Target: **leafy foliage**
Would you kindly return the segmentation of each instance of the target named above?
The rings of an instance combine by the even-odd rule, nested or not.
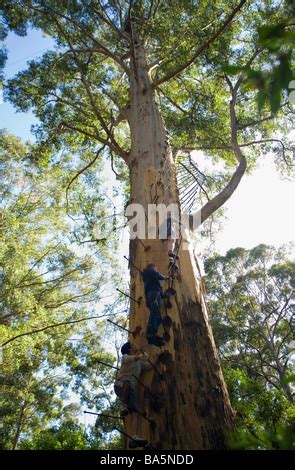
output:
[[[229,102],[232,98],[233,88],[237,85],[236,107],[238,140],[247,157],[249,167],[269,149],[275,150],[281,166],[292,169],[292,145],[288,138],[288,118],[292,110],[287,98],[281,104],[281,91],[291,79],[290,61],[289,2],[242,2],[238,5],[232,2],[157,1],[125,2],[32,1],[23,0],[16,2],[3,2],[3,15],[5,27],[22,34],[31,26],[40,28],[56,40],[56,50],[45,53],[40,61],[31,61],[29,67],[7,83],[5,87],[6,97],[21,111],[32,109],[42,124],[34,129],[39,141],[38,157],[47,162],[52,149],[56,152],[66,147],[81,157],[87,148],[94,156],[100,144],[105,145],[105,150],[98,158],[97,163],[108,155],[114,159],[115,165],[124,166],[118,173],[127,180],[126,165],[131,146],[128,112],[131,89],[130,77],[132,66],[134,30],[138,33],[144,45],[148,66],[155,91],[155,98],[165,123],[171,144],[177,154],[199,149],[213,161],[222,160],[229,171],[236,163],[231,141],[231,122]],[[266,89],[249,88],[249,78],[253,82],[266,73],[270,78],[264,80]],[[262,92],[276,101],[270,113],[261,97]],[[236,6],[236,21],[225,23]],[[258,110],[256,105],[257,99],[261,104]],[[225,64],[229,73],[224,72]]]
[[[269,58],[269,62],[263,65],[260,70],[254,68],[249,65],[243,67],[237,66],[225,67],[224,70],[230,73],[238,73],[242,72],[246,74],[245,86],[250,89],[258,89],[257,100],[258,108],[261,111],[265,104],[268,103],[272,113],[276,113],[280,109],[282,92],[288,93],[291,82],[294,77],[292,66],[292,57],[294,37],[291,20],[294,9],[293,2],[286,1],[276,18],[272,18],[272,23],[258,27],[257,32],[259,48],[260,47],[268,51]]]
[[[237,431],[232,438],[232,447],[249,449],[294,448],[294,389],[292,385],[292,345],[294,322],[294,299],[295,265],[289,258],[287,248],[276,249],[265,245],[260,245],[250,250],[239,248],[229,250],[225,256],[216,255],[205,261],[206,283],[210,300],[209,304],[214,335],[221,355],[224,374],[228,386],[232,404],[237,413]]]
[[[72,422],[64,422],[58,427],[53,427],[45,430],[35,436],[30,440],[25,440],[20,444],[20,449],[25,450],[82,450],[99,448],[99,443],[93,441],[83,430],[82,426],[76,424]]]
[[[113,182],[103,182],[102,171],[112,169],[121,185],[120,190],[128,199],[129,179],[128,166],[132,143],[132,130],[128,116],[134,69],[134,31],[138,34],[143,44],[155,101],[163,117],[174,155],[181,159],[197,149],[213,163],[222,162],[224,171],[206,180],[210,199],[230,180],[236,157],[233,144],[244,150],[249,170],[270,148],[275,151],[280,164],[292,171],[291,144],[288,140],[289,120],[292,110],[287,98],[281,103],[290,74],[289,34],[286,30],[289,3],[265,1],[238,2],[218,1],[197,2],[190,0],[122,2],[108,1],[2,0],[4,35],[10,30],[24,36],[29,28],[38,28],[56,40],[56,49],[45,53],[40,60],[32,60],[27,68],[5,84],[5,95],[19,111],[33,110],[40,123],[34,128],[37,144],[27,147],[12,136],[1,135],[1,153],[5,174],[2,220],[4,239],[1,249],[3,258],[1,321],[0,330],[5,348],[2,380],[4,384],[2,441],[3,448],[16,448],[23,439],[25,447],[58,448],[64,438],[67,447],[89,448],[92,444],[77,424],[72,426],[70,437],[65,424],[52,425],[64,412],[64,399],[68,391],[78,393],[80,401],[92,409],[118,411],[114,397],[109,395],[114,373],[98,361],[114,364],[114,356],[104,350],[102,325],[94,320],[84,324],[84,318],[97,316],[97,303],[109,279],[110,265],[116,266],[112,256],[119,242],[108,228],[107,221],[118,222],[105,187]],[[208,264],[213,300],[213,322],[219,346],[226,360],[235,360],[235,368],[225,366],[237,410],[242,406],[243,386],[247,396],[250,378],[261,387],[253,392],[259,406],[248,414],[257,434],[271,420],[264,413],[270,403],[277,411],[277,422],[282,423],[284,403],[290,403],[285,340],[290,337],[290,301],[285,308],[294,267],[283,260],[262,273],[259,260],[266,256],[261,246],[248,260],[246,250],[232,251],[225,260],[218,258]],[[112,435],[110,423],[100,417],[98,421],[96,445],[117,446],[121,441]],[[231,260],[245,260],[254,266],[235,280]],[[265,329],[270,329],[275,357],[266,339]],[[265,298],[260,300],[256,285],[263,286]],[[234,373],[242,374],[237,381],[243,385],[236,390]],[[270,114],[266,103],[270,93],[273,97]],[[270,21],[281,28],[267,30]],[[259,85],[262,76],[266,100]],[[230,287],[223,293],[224,278]],[[112,279],[116,283],[121,275],[116,273]],[[113,314],[106,308],[103,314]]]
[[[82,396],[93,376],[94,386],[109,375],[105,368],[100,370],[101,375],[96,378],[97,368],[89,362],[95,349],[96,356],[113,361],[112,355],[105,354],[101,344],[104,326],[96,320],[104,316],[98,309],[98,303],[109,279],[112,256],[107,249],[95,244],[95,250],[80,248],[78,243],[82,236],[91,236],[90,212],[104,210],[107,215],[107,208],[100,199],[93,197],[91,188],[96,179],[94,174],[75,185],[75,203],[71,205],[72,214],[81,219],[78,231],[67,215],[67,205],[65,201],[65,188],[69,175],[67,165],[62,165],[58,160],[52,165],[50,174],[41,167],[31,165],[29,157],[32,149],[16,138],[2,131],[1,136],[1,165],[3,172],[1,191],[4,196],[1,209],[1,285],[0,334],[3,353],[3,360],[0,378],[2,391],[0,408],[2,425],[0,430],[2,446],[6,448],[15,448],[23,436],[32,432],[36,434],[49,423],[62,417],[65,399],[69,398],[74,391]],[[102,332],[89,342],[89,334],[93,329]],[[109,248],[113,237],[109,237]],[[113,289],[109,283],[109,292]],[[117,243],[114,237],[114,248]]]

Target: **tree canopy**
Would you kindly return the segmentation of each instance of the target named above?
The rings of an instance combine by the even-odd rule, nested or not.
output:
[[[188,187],[188,173],[198,187],[197,204],[202,205],[202,221],[209,219],[231,196],[245,173],[273,152],[278,167],[286,176],[293,173],[292,145],[289,134],[292,124],[292,106],[288,94],[292,80],[292,42],[291,1],[214,1],[175,0],[171,1],[39,0],[3,0],[1,8],[3,28],[1,39],[11,31],[21,36],[36,27],[54,39],[56,47],[30,62],[26,69],[4,83],[4,96],[21,112],[32,110],[39,121],[33,129],[37,142],[28,144],[2,130],[0,138],[3,202],[1,206],[1,283],[0,330],[3,353],[3,371],[0,378],[4,390],[0,403],[2,448],[75,449],[120,445],[121,441],[113,435],[111,423],[102,416],[98,417],[91,438],[76,419],[68,419],[71,411],[64,402],[77,394],[81,403],[91,410],[119,414],[118,404],[110,391],[118,361],[118,352],[122,335],[117,338],[111,325],[101,324],[105,317],[115,318],[126,329],[127,316],[123,298],[114,293],[114,286],[127,284],[117,263],[118,229],[125,224],[122,214],[129,197],[132,129],[130,118],[131,77],[138,79],[141,72],[134,54],[137,43],[143,46],[153,98],[162,117],[178,171],[180,190]],[[211,319],[233,403],[242,421],[236,445],[252,448],[289,447],[284,431],[294,428],[293,388],[288,345],[291,340],[294,317],[294,264],[283,251],[261,245],[251,250],[235,248],[223,256],[217,255],[205,262],[207,288],[210,301]],[[202,171],[204,161],[211,163],[210,173]],[[110,352],[107,339],[115,340],[115,351]],[[117,205],[110,198],[110,192],[119,196]],[[6,54],[2,52],[0,60],[3,66]],[[270,426],[272,435],[264,434]]]
[[[255,448],[292,448],[292,437],[294,430],[294,352],[293,336],[295,318],[294,299],[295,265],[290,253],[292,246],[277,249],[262,244],[250,250],[239,248],[229,250],[225,256],[216,255],[205,261],[205,281],[208,292],[210,313],[215,339],[221,355],[223,368],[231,396],[232,403],[238,414],[238,430],[235,443],[236,447]]]
[[[130,72],[134,57],[134,33],[138,34],[145,47],[151,81],[157,104],[164,120],[172,149],[179,158],[191,155],[192,150],[199,150],[213,162],[223,162],[223,179],[216,170],[213,178],[198,178],[200,190],[199,196],[205,205],[202,215],[204,221],[228,199],[237,186],[247,167],[251,169],[258,157],[263,158],[270,149],[277,155],[277,164],[287,172],[292,172],[292,145],[288,137],[291,121],[292,107],[288,99],[287,80],[291,83],[290,50],[292,31],[290,22],[291,6],[290,2],[254,1],[227,2],[161,1],[120,2],[112,1],[23,1],[3,2],[3,16],[6,29],[24,35],[29,27],[39,28],[56,40],[55,50],[46,52],[41,59],[31,61],[28,68],[5,84],[5,96],[21,111],[32,109],[41,122],[34,128],[39,144],[35,157],[39,162],[48,163],[52,150],[56,153],[66,149],[76,155],[76,170],[80,173],[84,167],[108,158],[117,176],[126,180],[128,176],[124,162],[129,164],[130,132],[128,117],[130,93]],[[275,70],[276,79],[267,78],[265,74],[276,66],[277,61],[282,65]],[[267,96],[275,98],[275,105],[269,103]],[[231,169],[238,164],[236,172]],[[202,168],[202,157],[198,164]]]
[[[68,224],[67,209],[64,193],[67,180],[64,175],[65,167],[57,161],[49,173],[31,164],[28,156],[31,149],[20,140],[2,131],[0,142],[1,165],[3,176],[1,183],[2,202],[1,207],[1,292],[0,326],[1,348],[1,414],[2,426],[0,430],[2,446],[15,449],[22,435],[42,429],[49,423],[63,415],[64,400],[76,391],[89,403],[88,383],[92,382],[91,400],[100,384],[111,382],[109,370],[100,366],[98,376],[96,359],[100,358],[106,362],[114,360],[111,353],[107,353],[102,345],[103,337],[102,319],[107,315],[102,306],[98,311],[98,302],[107,295],[112,296],[111,276],[116,279],[110,268],[113,263],[111,254],[103,244],[91,243],[88,249],[79,248],[80,236],[91,237],[92,225],[88,223],[93,208],[102,209],[101,204],[93,195],[86,178],[75,186],[76,203],[71,206],[72,214],[79,218],[79,224]],[[109,313],[116,304],[116,300],[108,305]],[[92,184],[96,177],[89,175]]]

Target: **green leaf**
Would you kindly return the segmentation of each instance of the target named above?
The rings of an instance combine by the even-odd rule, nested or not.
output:
[[[242,66],[228,65],[223,65],[221,68],[224,72],[233,75],[235,75],[246,70],[246,68]]]
[[[294,383],[295,383],[295,374],[292,374],[284,378],[283,383],[287,385],[287,384]]]

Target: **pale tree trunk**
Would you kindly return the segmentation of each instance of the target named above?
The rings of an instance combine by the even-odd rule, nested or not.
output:
[[[292,403],[294,403],[293,393],[292,392],[291,388],[287,382],[286,384],[286,369],[283,364],[279,357],[279,353],[274,343],[274,339],[268,339],[267,334],[266,336],[264,332],[265,341],[266,339],[267,346],[271,353],[273,360],[277,366],[277,370],[281,387],[285,394],[288,400]]]
[[[12,442],[12,450],[16,450],[19,440],[20,435],[23,425],[24,416],[25,416],[26,403],[24,403],[21,408],[19,419],[17,425],[17,426]]]
[[[154,369],[144,374],[142,381],[151,391],[153,396],[143,392],[144,388],[140,386],[143,406],[149,418],[157,424],[152,425],[145,419],[140,417],[140,434],[149,439],[152,448],[170,450],[221,449],[226,447],[226,433],[233,427],[233,414],[221,370],[217,351],[215,346],[193,254],[189,248],[184,250],[182,244],[179,253],[179,264],[182,279],[174,282],[176,295],[170,298],[173,307],[161,315],[169,314],[173,322],[169,330],[171,338],[160,351],[166,351],[165,364],[157,363],[156,367],[163,374],[161,378]],[[130,86],[130,109],[129,120],[132,146],[130,167],[131,189],[131,203],[141,204],[146,208],[149,203],[178,203],[178,194],[175,165],[166,135],[165,128],[155,101],[146,63],[143,44],[134,40],[133,69]],[[147,352],[151,360],[155,360],[161,349],[147,343],[146,334],[149,313],[144,300],[144,286],[139,272],[131,264],[131,296],[136,299],[143,297],[140,305],[131,301],[130,330],[134,331],[137,327],[141,327],[140,332],[129,338],[136,346]],[[130,242],[130,256],[132,263],[141,270],[149,263],[155,263],[162,274],[168,274],[168,266],[167,245],[158,239],[150,240],[146,237],[142,242],[136,239]],[[130,416],[125,419],[125,433],[132,434]],[[159,327],[159,336],[163,331],[163,326]],[[168,284],[163,283],[164,290]]]

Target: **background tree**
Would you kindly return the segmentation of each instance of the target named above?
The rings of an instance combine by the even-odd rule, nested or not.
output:
[[[258,66],[269,67],[269,51],[257,43],[257,28],[272,21],[284,20],[289,14],[288,5],[269,2],[195,2],[190,0],[167,2],[33,1],[25,0],[3,3],[4,18],[8,28],[25,35],[27,25],[40,28],[56,40],[56,50],[46,53],[40,61],[31,61],[29,68],[7,84],[6,95],[22,111],[32,108],[42,123],[35,130],[40,143],[36,155],[40,163],[48,162],[49,156],[65,149],[81,156],[86,148],[93,154],[87,168],[108,158],[119,179],[128,175],[129,200],[146,208],[149,203],[180,204],[175,161],[199,149],[214,161],[222,160],[225,174],[206,190],[207,179],[197,166],[195,178],[202,204],[201,221],[206,221],[232,195],[248,167],[273,144],[278,148],[283,164],[290,167],[290,145],[285,138],[290,103],[285,99],[281,102],[275,119],[266,104],[259,110],[256,105],[256,92],[242,87],[246,75],[243,71],[236,77],[224,72],[224,65],[249,66],[255,62]],[[144,421],[145,433],[155,448],[178,449],[225,448],[225,433],[232,425],[232,413],[222,375],[207,315],[201,287],[195,276],[195,263],[192,253],[181,249],[180,265],[182,280],[176,284],[176,296],[169,314],[172,320],[171,339],[166,348],[165,373],[161,382],[156,373],[150,374],[146,383],[165,398],[159,410],[153,409],[151,403],[146,403],[148,415],[158,423],[152,428]],[[149,262],[156,260],[160,271],[167,271],[167,259],[161,240],[149,240],[147,236],[140,244],[137,239],[131,244],[130,257],[140,270]],[[135,339],[136,345],[147,349],[153,357],[155,352],[145,342],[147,315],[145,305],[131,305],[130,330],[134,331],[136,326],[141,326],[141,333]],[[143,296],[143,288],[138,271],[131,267],[131,296],[137,299]],[[76,158],[79,175],[86,166]],[[126,419],[126,431],[131,426]]]
[[[81,425],[80,426],[70,421],[66,421],[58,427],[56,426],[45,430],[35,436],[30,440],[24,440],[19,448],[29,450],[77,450],[96,449],[100,447],[100,443],[95,442],[91,442],[91,438],[86,434]]]
[[[31,164],[29,158],[33,149],[5,132],[0,133],[0,151],[2,175],[1,186],[2,199],[1,206],[1,288],[0,331],[2,358],[0,378],[1,390],[0,412],[2,425],[0,429],[2,448],[17,448],[20,440],[32,433],[36,435],[49,423],[63,419],[65,400],[70,400],[75,391],[83,402],[83,391],[93,376],[94,388],[109,370],[88,367],[88,375],[81,376],[79,364],[87,361],[87,354],[92,355],[94,348],[97,358],[114,360],[112,355],[105,353],[102,346],[103,330],[100,318],[104,317],[103,308],[99,313],[97,302],[106,294],[103,290],[109,281],[108,294],[111,295],[112,287],[103,260],[108,258],[108,265],[112,264],[112,258],[104,246],[95,245],[95,249],[79,249],[78,241],[88,233],[88,238],[92,235],[85,214],[89,216],[95,210],[102,210],[102,206],[89,189],[85,191],[87,179],[75,186],[76,205],[71,205],[72,214],[81,219],[77,230],[74,224],[68,225],[66,212],[68,208],[63,196],[68,179],[67,163],[62,164],[56,159],[49,172]],[[98,333],[90,342],[89,335],[94,331]],[[96,180],[93,174],[91,184]]]
[[[250,250],[239,248],[229,250],[225,256],[216,255],[205,261],[206,284],[209,300],[210,315],[215,338],[221,357],[223,367],[233,405],[238,412],[238,431],[232,445],[244,448],[294,448],[294,397],[294,388],[291,381],[294,373],[291,357],[294,352],[292,341],[294,337],[295,308],[295,265],[291,255],[291,246],[278,249],[264,245],[260,245]]]

